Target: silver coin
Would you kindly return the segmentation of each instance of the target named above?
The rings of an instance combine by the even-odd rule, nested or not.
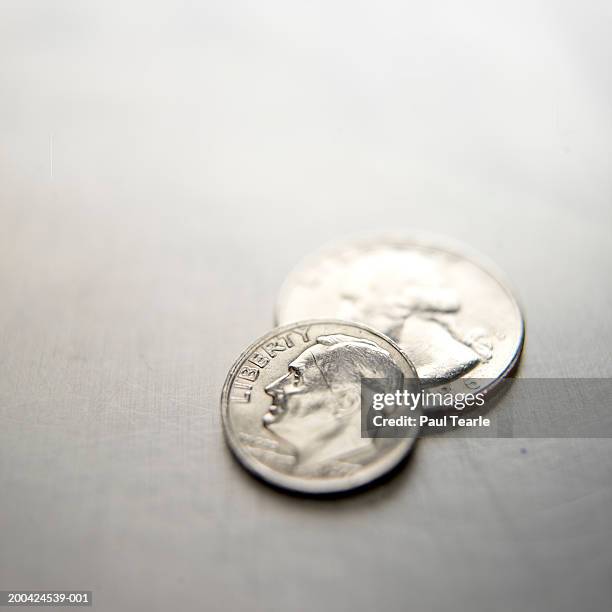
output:
[[[480,257],[468,254],[465,247],[450,246],[439,239],[412,237],[384,236],[357,240],[325,249],[307,260],[289,275],[281,290],[277,306],[277,322],[281,324],[312,317],[334,317],[366,324],[382,332],[397,342],[415,366],[424,386],[432,388],[439,386],[446,392],[487,392],[514,367],[521,353],[524,336],[523,316],[511,292],[489,265],[477,263]]]
[[[405,438],[362,437],[361,400],[361,382],[363,378],[380,379],[385,387],[381,392],[403,389],[413,392],[421,389],[415,369],[397,345],[376,331],[360,324],[331,320],[303,321],[274,329],[249,347],[238,359],[229,372],[222,392],[221,405],[222,419],[227,442],[240,463],[254,474],[277,486],[309,494],[343,492],[374,481],[399,464],[410,450],[416,438],[418,427],[412,428]]]

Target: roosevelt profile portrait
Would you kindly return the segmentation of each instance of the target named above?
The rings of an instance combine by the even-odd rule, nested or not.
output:
[[[323,475],[332,471],[336,473],[349,473],[365,464],[376,455],[375,440],[361,437],[361,379],[383,379],[389,391],[403,388],[404,374],[387,351],[372,341],[341,334],[318,336],[315,344],[304,351],[288,365],[287,372],[264,389],[272,398],[272,404],[263,418],[263,424],[272,434],[291,447],[296,458],[293,473],[305,475]]]

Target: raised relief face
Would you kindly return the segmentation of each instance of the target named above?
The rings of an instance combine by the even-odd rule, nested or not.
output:
[[[387,378],[396,389],[402,384],[403,375],[388,353],[370,341],[343,335],[331,335],[317,338],[317,343],[306,350],[289,364],[287,373],[266,387],[265,391],[272,397],[272,404],[263,418],[264,426],[276,436],[292,446],[295,452],[298,469],[304,471],[312,467],[337,462],[358,462],[357,456],[366,454],[373,443],[371,438],[361,438],[361,418],[360,411],[361,389],[361,378]]]
[[[481,329],[459,330],[455,316],[461,309],[459,295],[445,280],[439,269],[431,259],[415,254],[392,249],[386,249],[366,255],[353,265],[342,289],[342,301],[338,317],[363,322],[379,329],[400,343],[414,364],[421,378],[441,383],[457,378],[492,356],[492,347],[486,338],[486,331]]]

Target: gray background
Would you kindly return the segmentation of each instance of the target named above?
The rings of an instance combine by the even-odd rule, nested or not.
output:
[[[331,239],[366,230],[428,230],[461,239],[495,260],[512,281],[527,317],[528,335],[520,376],[611,376],[612,37],[610,1],[416,2],[82,2],[17,0],[0,4],[0,588],[92,589],[99,610],[497,610],[604,611],[612,605],[612,442],[608,439],[501,440],[440,438],[423,440],[406,468],[389,483],[353,498],[327,502],[289,497],[252,480],[233,460],[223,443],[217,402],[226,372],[240,351],[271,327],[275,294],[286,273],[305,254]]]

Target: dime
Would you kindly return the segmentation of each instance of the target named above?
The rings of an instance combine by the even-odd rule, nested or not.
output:
[[[309,494],[342,492],[370,483],[385,474],[399,463],[409,452],[416,438],[418,425],[405,438],[362,437],[361,384],[363,379],[374,380],[381,392],[403,389],[414,392],[420,389],[416,371],[401,349],[392,341],[374,330],[359,324],[333,320],[311,320],[276,328],[253,344],[238,359],[228,374],[222,393],[221,408],[225,437],[232,451],[245,468],[274,485]]]
[[[396,341],[412,361],[425,387],[439,387],[456,395],[462,392],[487,392],[514,367],[523,346],[524,326],[520,310],[510,291],[490,269],[465,254],[465,247],[452,247],[432,239],[384,236],[376,238],[356,240],[326,249],[308,259],[289,275],[281,290],[277,306],[277,323],[282,324],[310,317],[336,317],[369,325]]]

